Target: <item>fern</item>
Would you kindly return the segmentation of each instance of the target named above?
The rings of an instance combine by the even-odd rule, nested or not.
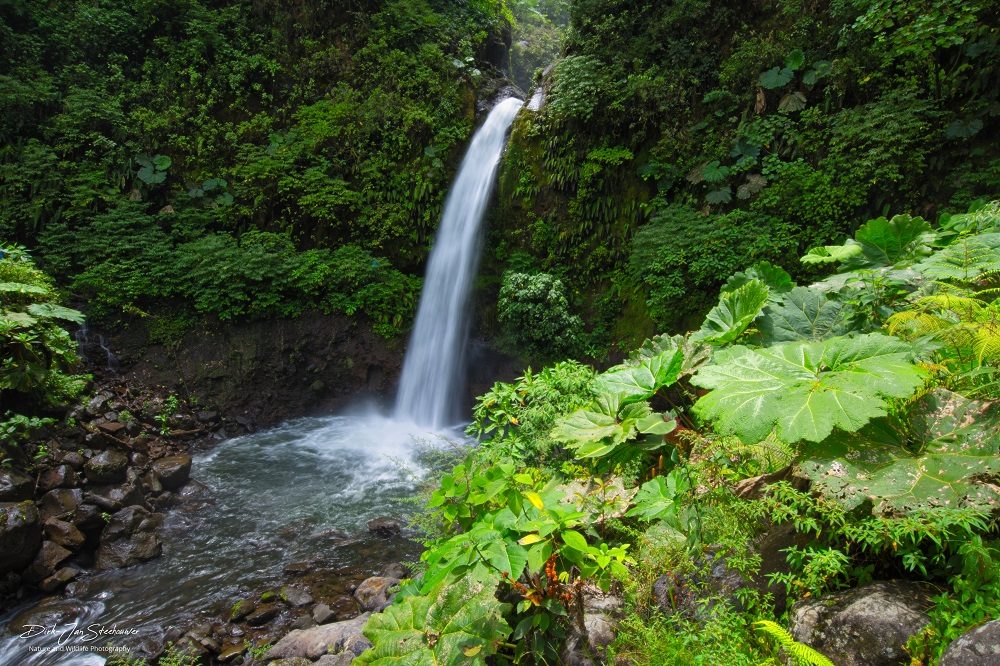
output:
[[[773,621],[761,620],[754,624],[758,631],[770,637],[800,666],[834,666],[833,662],[817,650],[803,643],[796,641],[786,629]]]

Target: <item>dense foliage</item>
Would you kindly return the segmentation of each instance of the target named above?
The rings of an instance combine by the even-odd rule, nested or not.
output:
[[[286,316],[312,307],[369,314],[385,334],[397,333],[412,312],[416,282],[391,266],[413,271],[422,261],[454,167],[473,125],[475,89],[490,74],[490,56],[512,18],[503,1],[375,0],[312,3],[106,0],[51,3],[11,2],[0,5],[0,236],[32,247],[46,269],[71,285],[77,295],[95,302],[100,317],[169,312],[171,326],[199,313],[224,319],[241,316]]]
[[[1000,186],[1000,156],[996,144],[1000,46],[996,10],[990,2],[804,2],[732,3],[697,0],[626,2],[619,0],[581,0],[572,3],[565,55],[542,83],[548,97],[539,112],[519,118],[501,177],[501,208],[493,240],[500,269],[530,252],[536,270],[554,274],[573,286],[572,305],[592,329],[605,332],[603,343],[637,342],[655,329],[691,327],[704,313],[724,277],[759,260],[778,264],[800,280],[817,273],[796,259],[809,248],[854,232],[856,222],[897,209],[930,214],[965,209],[977,198],[994,196]]]
[[[931,624],[906,646],[917,663],[933,663],[953,638],[999,612],[995,475],[1000,471],[1000,362],[995,353],[1000,295],[1000,201],[965,214],[944,216],[935,225],[908,215],[870,220],[842,245],[818,246],[803,254],[803,264],[834,266],[836,272],[808,285],[797,285],[788,272],[764,262],[730,275],[699,331],[653,337],[619,364],[599,373],[567,361],[494,387],[478,400],[469,432],[480,437],[480,445],[438,481],[421,522],[429,534],[421,574],[404,588],[392,617],[455,596],[473,581],[496,591],[481,612],[504,617],[471,635],[469,644],[501,663],[556,663],[567,635],[584,632],[584,601],[596,589],[624,588],[634,609],[612,650],[639,663],[780,663],[780,650],[802,663],[831,663],[824,656],[793,640],[780,624],[784,607],[774,600],[779,587],[792,601],[883,577],[909,577],[933,582],[948,591],[936,598]],[[772,526],[788,526],[800,536],[785,549],[787,564],[760,587],[749,584],[734,596],[691,584],[704,605],[695,624],[681,607],[650,610],[649,575],[697,578],[699,569],[718,556],[748,580],[762,577],[760,556],[751,544]],[[367,627],[376,655],[388,655],[395,640],[378,619]],[[749,477],[764,489],[759,500],[740,496]],[[808,493],[782,480],[794,477],[812,483]]]

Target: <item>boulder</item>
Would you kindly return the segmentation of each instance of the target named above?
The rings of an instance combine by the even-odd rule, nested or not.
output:
[[[62,563],[72,555],[71,551],[51,541],[44,541],[32,562],[25,571],[23,575],[26,582],[37,583],[53,575]]]
[[[326,603],[319,603],[312,610],[312,617],[315,623],[319,625],[331,622],[335,619],[336,614]]]
[[[290,626],[291,629],[305,629],[313,627],[317,624],[309,614],[305,614],[300,616],[293,621]]]
[[[909,663],[909,659],[903,649],[903,645],[930,621],[925,611],[931,606],[931,590],[926,586],[908,581],[879,581],[865,586],[820,598],[800,601],[791,609],[790,630],[795,639],[811,646],[824,654],[839,666],[889,666]]]
[[[410,573],[407,567],[401,563],[398,562],[394,563],[390,563],[383,569],[382,576],[390,578],[403,579],[410,577]]]
[[[403,526],[401,521],[388,517],[377,517],[367,522],[367,527],[370,532],[378,536],[385,537],[391,537],[400,533]]]
[[[583,589],[583,633],[576,625],[571,629],[564,646],[561,663],[567,666],[594,666],[605,662],[603,658],[607,647],[614,641],[623,603],[622,598],[616,595],[602,592],[597,587],[589,586]]]
[[[241,599],[234,604],[230,611],[229,620],[235,622],[242,620],[255,610],[255,605],[253,601],[249,599]]]
[[[66,488],[75,486],[77,482],[76,474],[73,468],[66,464],[61,464],[43,471],[39,476],[38,487],[43,493],[53,489],[62,487]]]
[[[71,599],[63,599],[56,597],[48,597],[35,605],[19,613],[8,622],[7,632],[14,635],[24,633],[31,626],[38,626],[47,627],[56,626],[60,627],[77,622],[88,616],[88,609],[81,603]]]
[[[102,510],[108,512],[116,512],[127,506],[138,505],[142,503],[144,499],[142,491],[138,484],[132,483],[125,483],[120,485],[110,485],[93,487],[85,493],[84,500],[88,503],[95,505]]]
[[[104,512],[94,504],[85,503],[78,506],[72,516],[72,521],[73,525],[83,532],[91,532],[103,529],[106,523],[102,515]]]
[[[61,518],[72,515],[83,500],[83,491],[78,488],[67,489],[63,488],[58,488],[50,491],[43,496],[40,502],[40,512],[44,518],[54,517]]]
[[[302,657],[315,660],[329,652],[342,652],[349,649],[355,656],[359,654],[371,644],[362,636],[362,630],[370,615],[366,613],[353,619],[318,626],[302,630],[294,630],[279,640],[265,655],[268,660]]]
[[[390,589],[399,583],[400,579],[376,576],[364,580],[354,592],[354,596],[363,610],[368,611],[378,611],[389,605],[392,597]]]
[[[111,484],[120,482],[124,480],[129,458],[123,453],[115,449],[109,449],[92,456],[84,465],[84,471],[89,482],[95,484]]]
[[[70,466],[76,471],[82,470],[86,460],[81,454],[75,451],[67,452],[62,455],[61,462]]]
[[[301,607],[312,603],[313,599],[311,595],[303,589],[290,586],[283,586],[280,591],[280,596],[283,601],[294,607]]]
[[[17,502],[25,500],[32,499],[35,485],[32,479],[26,475],[16,470],[0,468],[0,502]]]
[[[32,563],[42,544],[42,531],[38,510],[32,502],[26,501],[18,503],[0,503],[0,575],[13,571],[19,571]]]
[[[1000,666],[1000,619],[988,622],[970,630],[952,642],[946,649],[939,662],[939,666]]]
[[[78,569],[71,567],[62,567],[56,571],[50,576],[44,579],[38,586],[45,592],[54,592],[76,578],[80,572]]]
[[[343,652],[334,655],[330,654],[325,655],[315,662],[312,662],[312,666],[350,666],[356,656],[353,652]]]
[[[151,465],[151,469],[159,479],[162,487],[168,490],[175,490],[186,484],[190,476],[192,460],[190,455],[180,454],[181,455],[168,456],[154,461]]]
[[[115,513],[102,532],[100,545],[97,552],[96,567],[101,570],[127,567],[159,556],[162,551],[162,545],[155,532],[162,523],[163,514],[151,513],[141,506],[128,506]]]
[[[278,616],[281,611],[280,605],[276,603],[265,603],[258,606],[250,613],[245,618],[246,623],[251,626],[260,626],[269,622]]]
[[[42,525],[47,538],[58,545],[73,551],[78,550],[85,543],[85,538],[81,531],[73,524],[65,521],[54,518],[50,518]]]

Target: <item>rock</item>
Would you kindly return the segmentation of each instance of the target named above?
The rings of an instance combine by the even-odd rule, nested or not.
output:
[[[326,603],[322,603],[315,606],[312,611],[312,617],[315,623],[319,625],[326,624],[333,621],[337,615]]]
[[[39,586],[44,592],[54,592],[76,578],[80,572],[78,569],[71,567],[62,567],[41,582]]]
[[[158,477],[163,487],[168,490],[175,490],[186,484],[190,476],[192,458],[189,454],[181,454],[166,457],[153,461],[150,468]]]
[[[887,666],[909,662],[902,647],[910,637],[921,630],[930,621],[925,611],[931,606],[929,590],[920,584],[908,581],[880,581],[862,587],[816,599],[800,601],[791,609],[790,630],[795,639],[809,645],[823,653],[839,666]]]
[[[298,617],[290,625],[291,629],[306,629],[315,626],[317,624],[310,615],[306,614]]]
[[[314,660],[329,652],[340,652],[349,647],[354,654],[361,654],[356,651],[366,641],[361,632],[370,615],[366,613],[352,619],[318,626],[302,630],[294,630],[279,640],[266,654],[266,659],[284,659],[296,657],[303,657]]]
[[[405,579],[409,577],[410,573],[407,567],[401,563],[396,562],[388,565],[384,568],[382,574],[384,577],[400,579]]]
[[[334,655],[325,655],[315,662],[312,662],[312,666],[350,666],[356,655],[352,652],[344,652]]]
[[[32,499],[34,492],[34,483],[32,479],[26,475],[16,470],[0,468],[0,502],[17,502],[25,500]]]
[[[81,471],[86,461],[84,457],[79,453],[75,451],[64,453],[61,460],[63,463],[68,465],[76,471]]]
[[[297,562],[286,565],[283,569],[284,574],[290,576],[300,576],[304,575],[310,571],[312,567],[310,563],[306,562]]]
[[[109,421],[98,424],[98,428],[105,433],[115,436],[119,436],[126,427],[125,424],[115,421]],[[117,419],[117,414],[111,413],[107,414],[112,415]]]
[[[101,570],[126,567],[158,557],[162,551],[162,545],[154,531],[162,524],[163,514],[152,514],[144,508],[137,506],[128,506],[114,514],[102,533],[100,545],[97,552],[96,567]]]
[[[61,518],[72,515],[83,500],[83,491],[77,487],[72,489],[57,489],[50,491],[43,496],[40,502],[40,512],[44,518],[54,517]]]
[[[24,578],[27,582],[36,583],[51,576],[58,569],[60,564],[72,555],[71,551],[51,541],[44,541],[34,559],[24,573]]]
[[[125,479],[125,472],[128,465],[128,457],[123,453],[115,449],[110,449],[101,452],[90,458],[84,465],[84,471],[89,482],[95,484],[111,484],[120,482]]]
[[[148,456],[141,452],[133,452],[130,456],[130,464],[140,469],[145,467],[149,462]]]
[[[211,423],[218,420],[218,412],[212,411],[203,411],[197,413],[197,420],[202,423]]]
[[[247,651],[243,644],[226,645],[217,656],[217,661],[224,664],[229,663],[233,663]]]
[[[939,666],[1000,666],[1000,619],[988,622],[970,630],[952,642],[946,649],[939,662]]]
[[[370,532],[382,537],[391,537],[400,533],[403,526],[401,521],[388,517],[378,517],[368,521],[367,527]]]
[[[354,596],[364,611],[376,611],[380,610],[389,604],[392,596],[389,591],[393,586],[398,584],[400,579],[378,576],[365,579],[355,591]]]
[[[312,666],[313,662],[311,660],[301,657],[295,657],[291,658],[286,658],[270,662],[269,666]]]
[[[280,591],[280,596],[283,601],[294,607],[301,607],[312,603],[314,598],[306,591],[299,588],[288,586],[283,586]]]
[[[231,609],[229,617],[230,621],[235,622],[242,620],[248,616],[255,609],[255,605],[253,601],[248,599],[241,599],[236,602]]]
[[[73,468],[66,464],[60,464],[42,472],[39,478],[38,487],[41,491],[46,492],[53,489],[61,487],[66,488],[75,486],[77,482],[76,474]]]
[[[115,512],[125,507],[142,504],[144,498],[140,487],[133,483],[126,483],[121,485],[97,486],[90,489],[84,496],[85,501],[94,505],[107,512]]]
[[[150,471],[143,476],[142,479],[144,487],[151,493],[161,493],[164,489],[159,477],[154,472]]]
[[[25,501],[18,503],[0,503],[0,574],[22,570],[33,561],[42,544],[42,531],[38,510],[32,502]]]
[[[50,597],[41,601],[37,604],[21,612],[9,621],[6,629],[10,634],[17,635],[25,632],[29,626],[63,626],[74,623],[87,615],[87,608],[77,601],[54,597]]]
[[[85,541],[85,537],[76,526],[71,523],[54,518],[50,518],[44,522],[43,527],[46,537],[53,542],[61,546],[70,550],[77,550],[82,547]]]
[[[84,532],[90,532],[102,529],[106,523],[102,515],[101,509],[94,504],[84,503],[77,507],[72,517],[73,524],[80,530]]]
[[[111,399],[111,394],[103,393],[97,395],[89,401],[86,407],[86,413],[91,416],[95,417],[101,414],[106,403]]]
[[[259,626],[263,625],[277,617],[282,609],[278,603],[267,603],[259,606],[252,612],[246,616],[245,621],[251,626]]]
[[[574,625],[567,638],[562,655],[562,663],[568,666],[592,666],[598,663],[603,663],[603,656],[607,647],[615,639],[615,632],[624,603],[622,597],[609,593],[605,593],[593,586],[583,588],[584,634]]]

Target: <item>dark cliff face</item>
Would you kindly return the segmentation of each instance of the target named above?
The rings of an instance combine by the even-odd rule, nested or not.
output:
[[[250,427],[269,426],[289,417],[332,412],[350,403],[367,399],[391,399],[399,373],[405,340],[387,340],[373,333],[367,321],[340,315],[310,313],[295,319],[274,319],[198,327],[172,345],[151,344],[140,322],[109,336],[111,349],[119,356],[120,371],[128,380],[148,385],[159,385],[218,410],[229,417],[241,419]]]

